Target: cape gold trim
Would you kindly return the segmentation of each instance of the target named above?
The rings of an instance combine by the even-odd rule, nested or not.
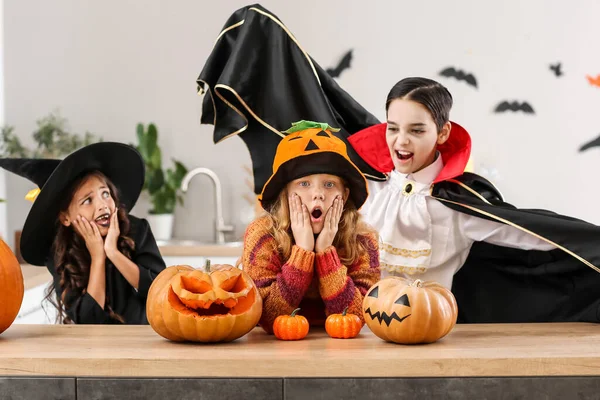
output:
[[[205,84],[209,93],[212,102],[213,108],[213,117],[214,115],[213,122],[213,126],[216,126],[217,114],[216,105],[214,99],[213,94],[210,88],[210,87],[206,81],[199,79],[199,81]],[[204,93],[203,89],[199,87],[198,95],[202,95]]]
[[[587,266],[591,268],[600,273],[600,269],[587,260],[561,245],[523,227],[505,219],[497,216],[488,212],[481,210],[475,207],[450,200],[449,200],[433,196],[432,197],[440,201],[458,205],[494,219],[501,222],[518,229],[531,235],[556,247],[561,250],[570,255]]]
[[[213,48],[223,35],[228,32],[228,31],[236,28],[244,24],[245,20],[242,20],[222,30],[219,34],[214,42]]]
[[[448,179],[447,181],[458,184],[458,185],[462,187],[489,205],[493,205],[491,203],[480,194],[465,184],[457,180],[453,179]]]
[[[265,12],[254,7],[252,7],[248,10],[252,10],[266,16],[271,19],[276,23],[287,33],[290,38],[298,47],[302,52],[306,58],[320,86],[321,83],[315,68],[310,57],[309,57],[307,53],[299,43],[293,35],[287,28],[284,24],[272,15]]]
[[[215,92],[220,99],[224,101],[227,105],[236,111],[239,115],[243,117],[246,122],[245,126],[237,131],[232,133],[228,135],[224,138],[222,140],[232,136],[240,133],[247,129],[248,125],[248,119],[234,106],[230,103],[221,95],[217,89],[221,88],[230,91],[251,115],[260,123],[267,128],[283,138],[285,135],[267,123],[263,120],[252,110],[235,90],[229,86],[222,84],[216,84],[215,87]]]

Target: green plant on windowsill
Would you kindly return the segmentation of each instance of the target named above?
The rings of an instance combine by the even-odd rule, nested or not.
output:
[[[180,162],[172,158],[175,168],[163,170],[162,165],[162,155],[161,150],[158,144],[158,132],[156,126],[151,122],[146,129],[140,122],[137,126],[137,133],[138,145],[134,146],[141,154],[146,166],[146,176],[144,184],[144,188],[149,194],[152,206],[149,214],[173,214],[177,202],[183,205],[183,198],[180,194],[181,182],[189,170]]]
[[[2,157],[21,158],[49,158],[60,159],[80,148],[92,143],[101,141],[103,139],[87,132],[82,136],[69,132],[66,119],[60,116],[59,111],[55,111],[36,121],[37,125],[37,129],[32,134],[34,140],[37,145],[35,149],[30,149],[23,145],[18,137],[15,133],[15,127],[9,125],[3,126],[0,132],[0,154]]]

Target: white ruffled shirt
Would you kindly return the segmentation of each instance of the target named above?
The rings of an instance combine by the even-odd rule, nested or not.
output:
[[[490,221],[453,210],[430,196],[431,185],[444,166],[442,159],[439,154],[434,163],[420,171],[406,175],[393,170],[386,182],[368,181],[370,194],[361,211],[369,224],[379,231],[380,241],[380,265],[383,277],[393,275],[438,282],[446,287],[451,288],[453,277],[463,265],[474,241],[483,241],[502,246],[530,250],[552,250],[554,246],[532,235],[510,226],[498,222]]]

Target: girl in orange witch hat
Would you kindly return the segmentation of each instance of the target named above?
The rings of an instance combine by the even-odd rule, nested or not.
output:
[[[245,235],[242,261],[244,268],[255,282],[263,298],[263,314],[259,324],[268,332],[272,332],[274,318],[300,308],[311,324],[323,324],[327,315],[342,312],[345,308],[362,318],[362,301],[367,289],[380,279],[377,233],[364,223],[358,211],[368,196],[366,180],[360,171],[349,158],[344,142],[332,134],[335,129],[324,123],[302,121],[294,124],[277,148],[272,174],[265,185],[259,198],[267,214],[253,221],[248,227]]]

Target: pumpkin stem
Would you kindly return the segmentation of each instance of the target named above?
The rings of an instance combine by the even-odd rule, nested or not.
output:
[[[210,272],[210,267],[211,263],[209,259],[207,259],[205,263],[205,270],[207,273]]]
[[[300,308],[296,308],[291,314],[291,317],[295,317],[296,313],[300,310]]]
[[[411,286],[422,287],[423,285],[423,281],[419,279],[416,279],[411,285]]]
[[[347,305],[343,311],[342,316],[346,316],[348,308]]]

